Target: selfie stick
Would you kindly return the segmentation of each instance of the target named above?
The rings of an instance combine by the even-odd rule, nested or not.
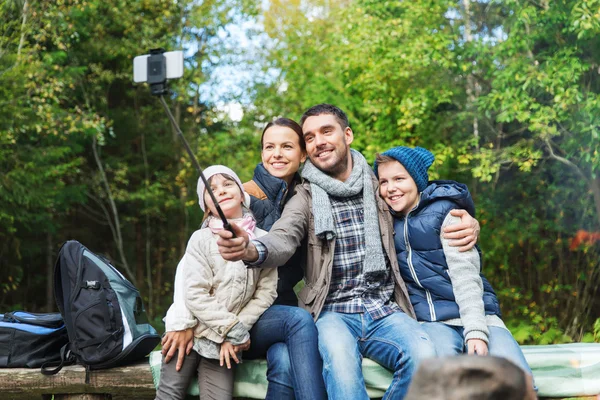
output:
[[[164,99],[162,93],[159,98],[162,104],[168,115],[172,125],[177,132],[178,135],[182,141],[187,152],[191,159],[193,164],[198,172],[213,203],[214,204],[218,214],[223,223],[224,229],[229,231],[235,236],[230,225],[214,195],[214,194],[208,182],[205,177],[201,168],[188,143],[178,126]]]
[[[148,71],[151,71],[150,62],[159,62],[165,66],[162,70],[162,76],[158,79],[154,79],[150,73],[148,76],[148,81],[153,95],[159,96],[160,101],[164,108],[172,125],[182,142],[194,166],[198,172],[223,224],[224,229],[232,233],[233,237],[236,237],[231,226],[227,220],[207,180],[204,175],[202,170],[193,152],[179,127],[166,102],[163,95],[168,93],[166,82],[166,77],[163,72],[167,65],[164,60],[163,49],[150,50],[150,56],[148,59]]]

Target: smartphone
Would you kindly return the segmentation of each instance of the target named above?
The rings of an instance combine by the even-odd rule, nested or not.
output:
[[[133,79],[135,83],[140,83],[147,82],[150,73],[150,77],[164,77],[167,79],[175,79],[183,77],[184,67],[183,51],[171,51],[162,53],[163,59],[156,60],[156,55],[152,54],[153,60],[150,54],[143,55],[135,57],[133,61]]]

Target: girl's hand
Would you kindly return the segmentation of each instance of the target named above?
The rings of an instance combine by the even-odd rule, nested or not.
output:
[[[249,349],[251,344],[250,337],[246,342],[239,345],[235,345],[234,348],[235,352],[238,353],[241,351],[245,351]]]
[[[488,346],[486,342],[482,340],[478,339],[470,339],[467,341],[468,353],[470,355],[474,355],[472,354],[480,355],[484,356],[488,354]]]
[[[228,369],[231,369],[231,365],[230,356],[237,363],[239,364],[239,360],[236,355],[235,346],[230,342],[225,341],[221,344],[220,355],[220,366],[222,366],[226,363]]]

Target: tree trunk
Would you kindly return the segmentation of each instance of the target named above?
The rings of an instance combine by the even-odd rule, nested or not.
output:
[[[28,6],[28,0],[25,0],[23,4],[22,15],[21,30],[21,34],[19,43],[17,51],[17,62],[21,61],[20,60],[22,48],[24,44],[25,38],[25,28],[27,20]]]
[[[578,165],[566,158],[556,154],[553,148],[553,144],[550,140],[546,140],[545,143],[548,150],[550,154],[550,157],[568,166],[574,170],[580,178],[584,180],[588,185],[593,195],[596,212],[597,221],[600,226],[600,176],[595,177],[586,175],[583,171]]]
[[[133,273],[130,268],[125,256],[123,242],[121,227],[118,212],[106,174],[97,150],[97,140],[94,135],[92,145],[93,155],[100,173],[101,180],[105,190],[112,213],[113,223],[114,227],[113,236],[120,258],[122,264],[125,271],[132,281],[132,283],[137,287],[137,281]],[[110,216],[106,215],[108,219]]]
[[[148,314],[151,319],[153,315],[153,292],[151,266],[151,241],[152,239],[149,210],[146,210],[145,215],[145,252],[144,256],[146,271],[146,282],[148,286]],[[148,188],[150,179],[149,166],[146,148],[145,133],[142,132],[141,137],[141,147],[144,165],[145,204],[147,209],[147,205],[149,193]]]
[[[590,189],[592,190],[594,201],[596,211],[596,215],[599,228],[600,226],[600,175],[595,178],[591,178],[589,182]]]
[[[187,208],[185,204],[187,199],[187,190],[180,188],[179,196],[184,220],[182,225],[179,230],[179,256],[184,255],[187,244],[188,219],[189,219]],[[181,113],[181,104],[177,103],[176,102],[174,116],[176,122],[180,127]],[[178,134],[174,128],[172,128],[173,134],[173,139],[176,144],[176,148],[180,150],[181,146],[180,139],[178,138]],[[178,165],[181,166],[181,152],[177,150],[178,160]]]
[[[467,109],[473,116],[472,124],[474,137],[477,138],[476,147],[479,148],[479,129],[478,119],[475,108],[475,104],[477,95],[476,94],[478,90],[476,80],[471,71],[469,71],[467,78],[466,90],[467,98]],[[472,42],[471,19],[470,0],[463,0],[464,12],[464,39],[466,43]]]
[[[52,235],[49,231],[46,235],[47,243],[46,272],[46,306],[45,308],[48,313],[53,311],[55,306],[54,293],[53,289],[54,273],[53,274],[54,268],[53,239]]]
[[[163,242],[160,227],[157,228],[155,255],[155,268],[154,283],[153,287],[157,290],[153,293],[156,293],[156,300],[154,304],[160,307],[160,297],[163,293],[162,280],[162,274],[164,266],[163,253],[164,253]],[[156,310],[160,313],[163,312]]]
[[[137,221],[135,224],[135,230],[136,236],[135,247],[136,261],[135,259],[136,267],[136,280],[139,282],[143,282],[144,272],[144,242],[142,228],[141,224]]]

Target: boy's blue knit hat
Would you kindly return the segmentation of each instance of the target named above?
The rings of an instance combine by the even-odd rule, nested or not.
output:
[[[419,192],[421,192],[427,187],[428,181],[428,168],[432,165],[435,158],[433,154],[426,149],[419,147],[411,148],[403,146],[399,146],[390,149],[379,155],[384,156],[388,156],[393,158],[402,164],[410,175],[414,180],[417,186]],[[375,160],[374,167],[375,174],[378,178],[378,164]]]

